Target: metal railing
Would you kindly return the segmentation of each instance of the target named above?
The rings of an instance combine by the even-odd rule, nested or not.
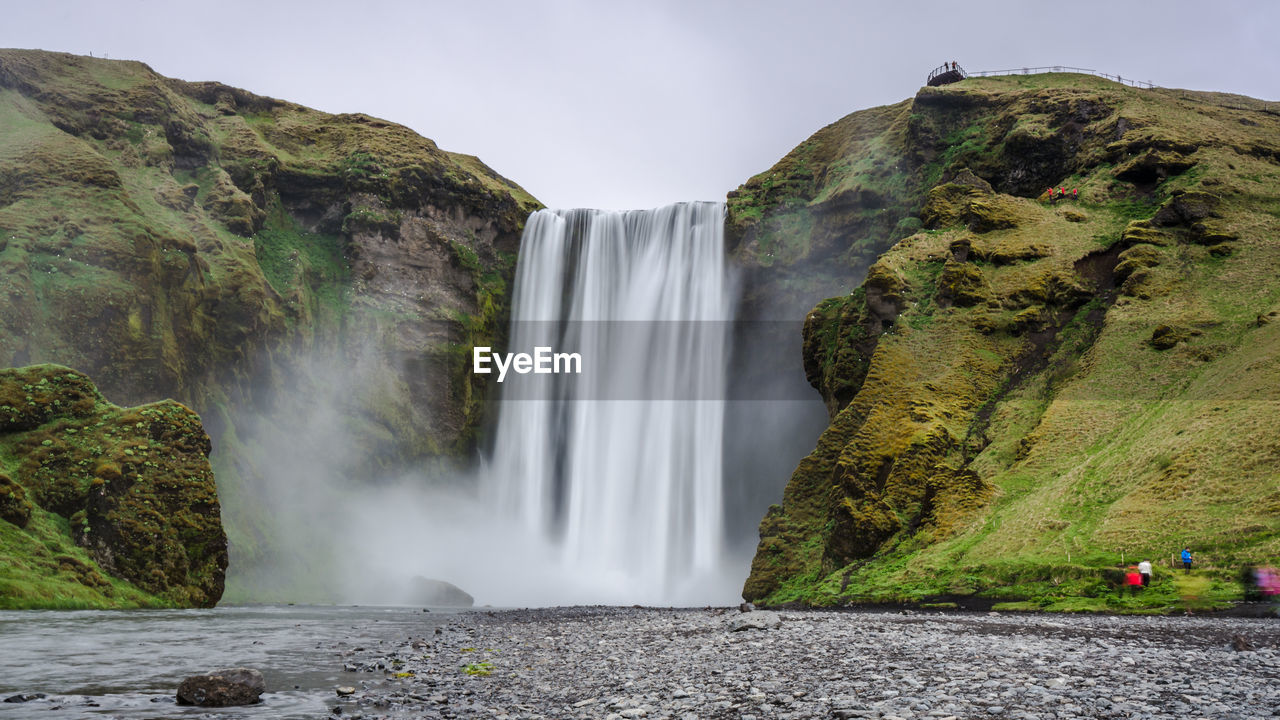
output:
[[[968,73],[958,66],[954,70],[949,62],[933,70],[928,77],[929,81],[948,72],[958,72],[961,79],[968,77],[984,77],[1031,74],[1042,72],[1068,72],[1089,74],[1140,88],[1153,89],[1161,87],[1153,83],[1101,72],[1095,70],[1068,66],[1052,66],[1032,67],[1002,70],[987,70]],[[1176,96],[1184,100],[1207,103],[1231,109],[1260,112],[1280,116],[1280,103],[1241,96],[1229,98],[1208,97],[1208,94],[1192,94],[1186,91],[1172,91],[1177,92]]]
[[[931,82],[937,77],[950,72],[954,72],[958,73],[960,79],[967,77],[965,71],[957,65],[953,68],[951,63],[944,63],[944,65],[938,67],[931,71],[927,79],[927,83]]]
[[[1045,72],[1069,72],[1093,75],[1139,88],[1153,88],[1158,87],[1150,82],[1133,79],[1089,69],[1066,66],[1041,66],[1002,70],[978,71],[969,73],[967,77],[986,77],[1008,75],[1030,74]]]

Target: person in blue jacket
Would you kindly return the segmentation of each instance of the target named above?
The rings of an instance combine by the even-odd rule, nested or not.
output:
[[[1189,573],[1192,566],[1192,553],[1188,547],[1184,547],[1181,554],[1181,558],[1184,568],[1184,572]]]

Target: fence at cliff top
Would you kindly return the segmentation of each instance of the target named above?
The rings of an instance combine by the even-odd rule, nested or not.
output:
[[[957,66],[953,71],[949,63],[934,69],[928,78],[932,81],[936,77],[944,75],[948,72],[957,72],[958,77],[948,81],[953,82],[969,77],[985,77],[1030,74],[1045,72],[1067,72],[1089,74],[1143,89],[1155,89],[1160,87],[1150,82],[1132,79],[1088,69],[1065,66],[1050,66],[967,72]],[[1177,91],[1177,95],[1180,99],[1211,104],[1230,109],[1253,111],[1280,116],[1280,103],[1241,96],[1234,96],[1229,100],[1186,91]]]
[[[1045,72],[1065,72],[1089,74],[1140,88],[1157,88],[1153,83],[1101,72],[1095,70],[1068,66],[1043,66],[1001,70],[977,71],[968,73],[966,77],[986,77],[1008,75],[1031,74]]]

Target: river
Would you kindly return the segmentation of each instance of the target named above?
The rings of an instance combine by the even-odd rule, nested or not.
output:
[[[428,636],[458,611],[384,607],[236,606],[204,610],[75,611],[0,611],[0,700],[20,694],[44,693],[47,697],[20,703],[0,702],[0,719],[39,717],[60,720],[71,718],[264,718],[323,718],[336,703],[335,687],[346,685],[358,687],[370,675],[343,671],[344,657],[359,649],[371,651],[409,638]],[[259,705],[217,710],[176,706],[175,690],[184,677],[235,665],[261,670],[268,686]]]

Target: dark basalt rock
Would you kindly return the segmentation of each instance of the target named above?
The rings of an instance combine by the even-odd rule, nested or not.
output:
[[[183,680],[177,691],[176,697],[178,705],[192,705],[206,707],[223,707],[255,704],[260,702],[260,696],[265,690],[265,682],[261,672],[248,668],[231,668],[219,670],[209,674],[192,676]]]

